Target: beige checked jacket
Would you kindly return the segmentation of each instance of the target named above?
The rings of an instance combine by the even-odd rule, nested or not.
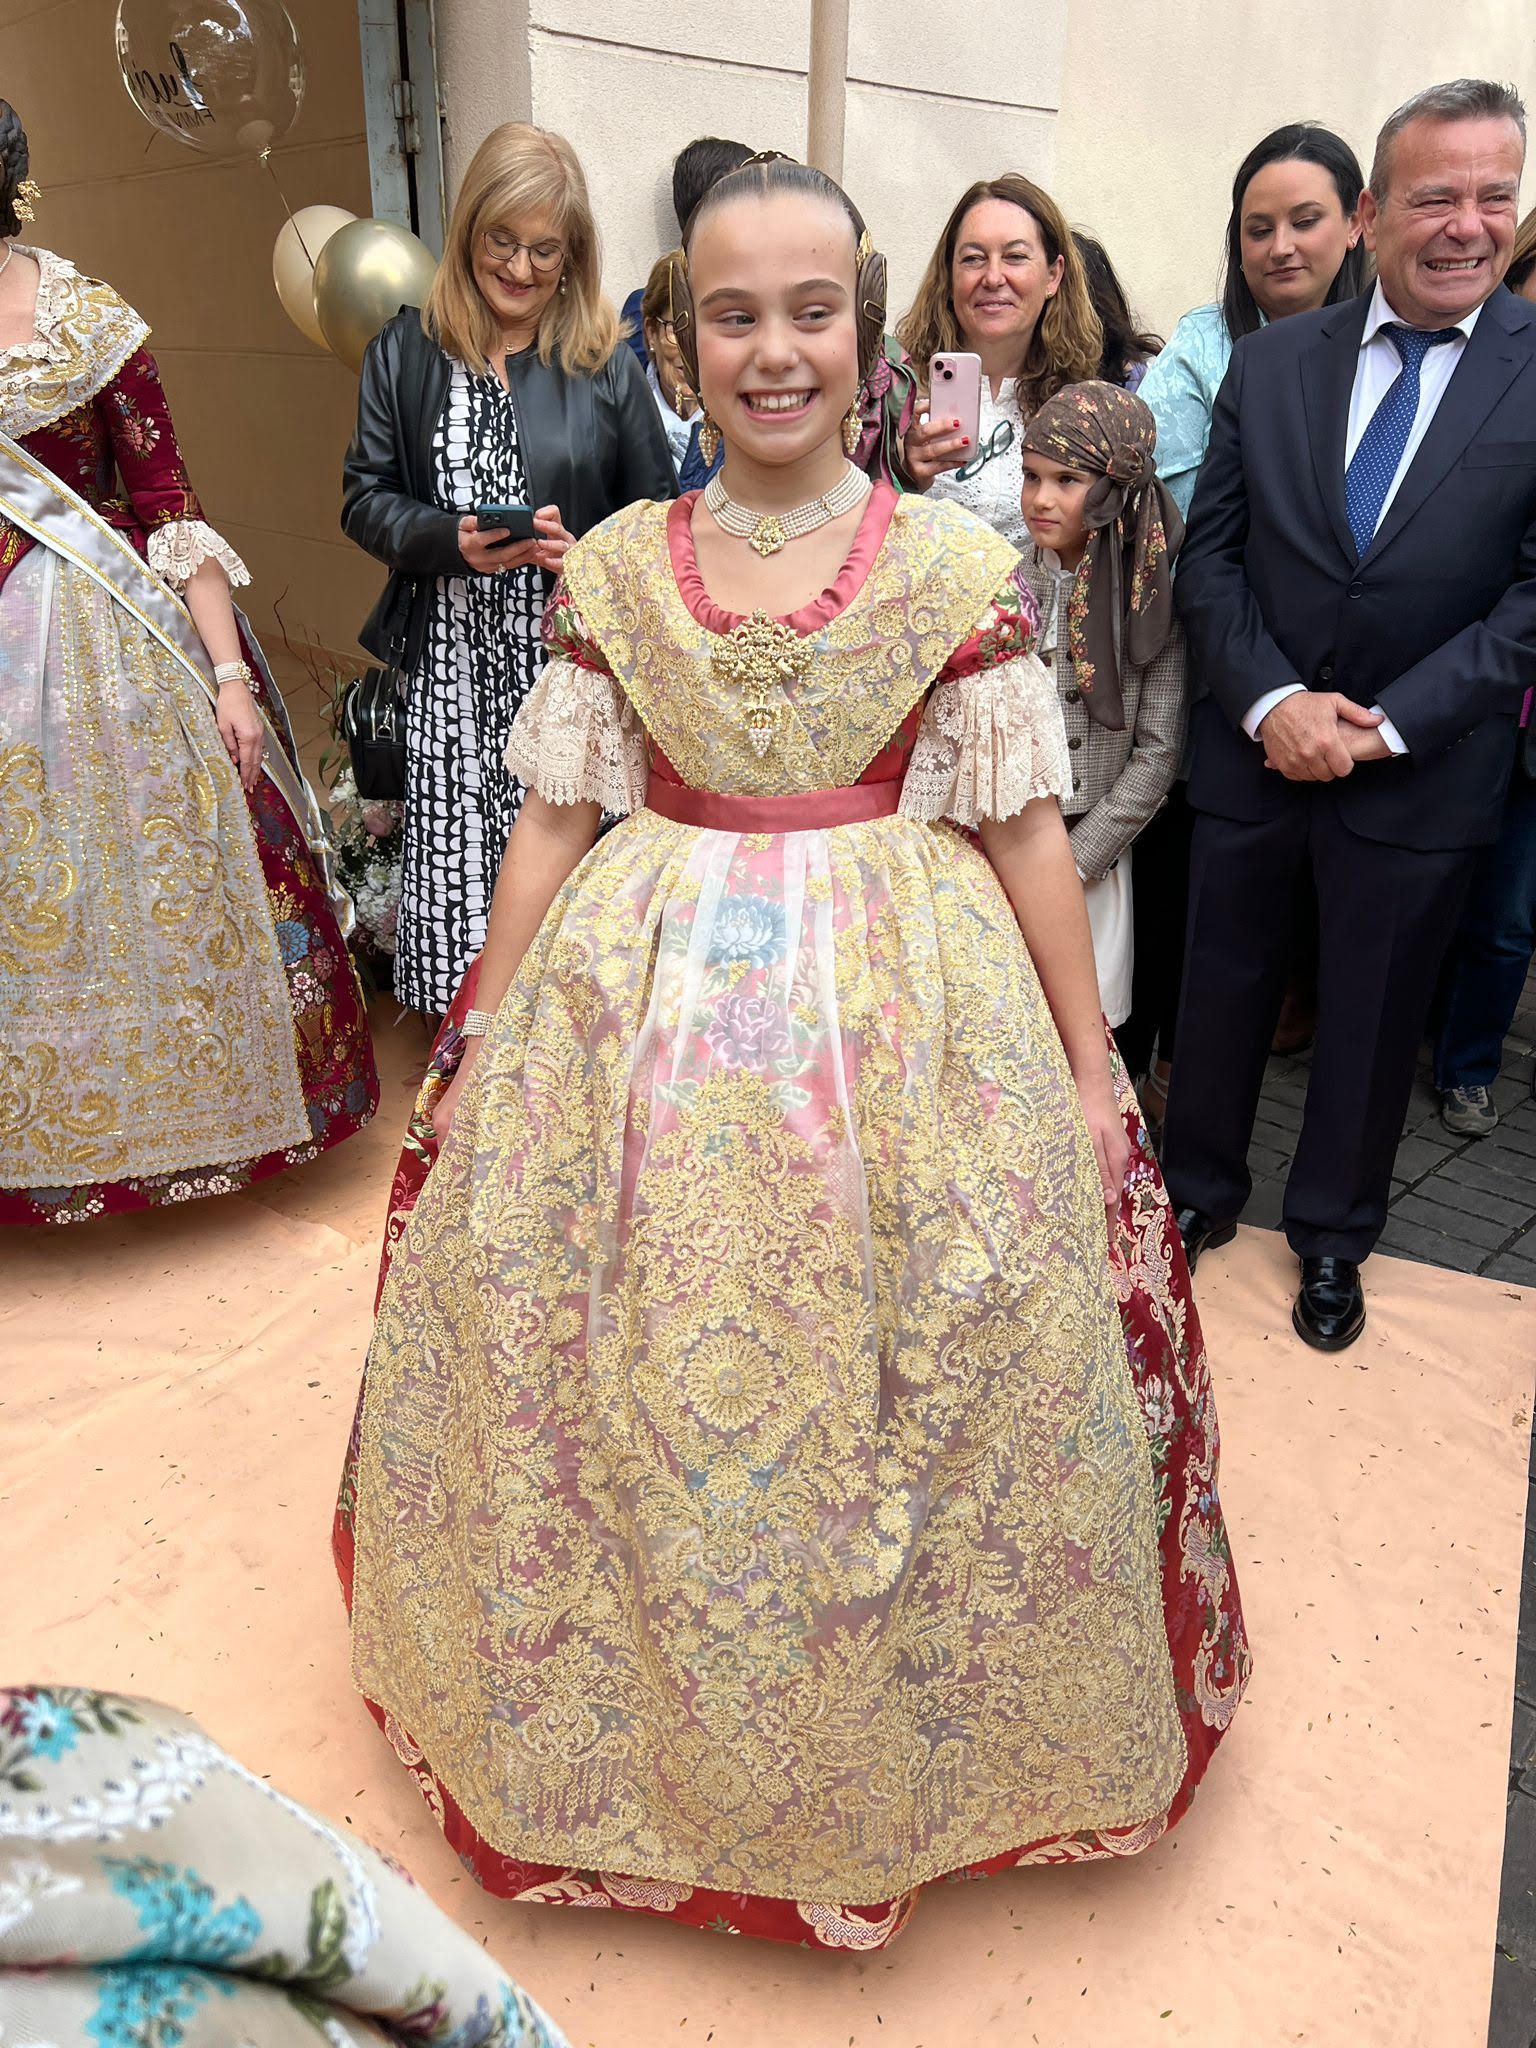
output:
[[[1024,553],[1024,571],[1042,616],[1039,654],[1055,680],[1064,715],[1072,764],[1073,791],[1060,804],[1069,826],[1075,862],[1088,880],[1106,875],[1165,801],[1180,764],[1188,715],[1185,641],[1177,622],[1161,654],[1141,668],[1128,668],[1122,677],[1125,729],[1112,732],[1091,719],[1075,681],[1075,665],[1058,641],[1064,639],[1064,622],[1057,617],[1057,577],[1031,544]]]

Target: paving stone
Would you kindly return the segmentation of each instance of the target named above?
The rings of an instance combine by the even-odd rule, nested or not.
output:
[[[1500,1950],[1529,1968],[1536,1967],[1536,1800],[1520,1793],[1508,1809],[1498,1935]]]
[[[1487,2048],[1536,2048],[1536,1974],[1517,1960],[1502,1953],[1496,1953]]]
[[[1278,1153],[1288,1164],[1294,1152],[1298,1129],[1282,1125],[1269,1119],[1268,1105],[1261,1103],[1253,1130],[1251,1143],[1260,1144],[1267,1150]]]
[[[1241,1222],[1252,1227],[1274,1230],[1281,1228],[1284,1192],[1283,1183],[1277,1180],[1261,1180],[1256,1182],[1241,1215]]]
[[[1415,1189],[1402,1198],[1391,1213],[1396,1217],[1419,1224],[1428,1230],[1444,1232],[1446,1237],[1471,1247],[1482,1247],[1482,1255],[1503,1249],[1513,1227],[1510,1223],[1486,1218],[1469,1212],[1464,1208],[1450,1209]]]
[[[1514,1771],[1524,1771],[1536,1763],[1536,1706],[1517,1698],[1514,1704],[1511,1750],[1511,1766]]]
[[[1396,1177],[1412,1182],[1434,1172],[1453,1156],[1453,1147],[1449,1141],[1437,1144],[1431,1139],[1415,1136],[1403,1140],[1398,1147],[1394,1167]]]
[[[1511,1169],[1512,1162],[1509,1155],[1494,1155],[1491,1161],[1474,1145],[1448,1159],[1437,1177],[1453,1183],[1461,1183],[1513,1200],[1524,1198],[1528,1207],[1536,1208],[1536,1180]]]
[[[1494,1132],[1488,1139],[1480,1141],[1480,1149],[1495,1154],[1508,1154],[1523,1157],[1531,1163],[1522,1170],[1536,1176],[1536,1120],[1527,1120],[1521,1112],[1502,1119]]]
[[[1533,1199],[1523,1198],[1518,1183],[1510,1182],[1510,1193],[1498,1193],[1435,1173],[1418,1182],[1414,1192],[1457,1213],[1481,1218],[1489,1222],[1503,1225],[1505,1238],[1531,1220]]]
[[[1536,1288],[1536,1257],[1519,1257],[1507,1252],[1498,1255],[1481,1268],[1484,1277],[1513,1283],[1525,1287]]]
[[[1428,1229],[1402,1216],[1398,1207],[1390,1210],[1379,1243],[1383,1251],[1469,1273],[1476,1273],[1486,1253],[1483,1248],[1448,1238],[1441,1231]]]
[[[1288,1171],[1291,1155],[1289,1151],[1276,1150],[1267,1145],[1256,1142],[1250,1145],[1247,1161],[1248,1169],[1254,1180],[1283,1178]]]
[[[1531,1105],[1531,1090],[1529,1077],[1505,1072],[1492,1083],[1489,1091],[1491,1099],[1502,1115],[1506,1112],[1517,1113]]]
[[[1293,1134],[1299,1133],[1303,1119],[1303,1111],[1300,1103],[1287,1100],[1277,1095],[1266,1092],[1261,1099],[1260,1114],[1263,1120]]]

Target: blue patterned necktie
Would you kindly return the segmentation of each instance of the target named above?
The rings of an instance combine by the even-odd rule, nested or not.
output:
[[[1369,547],[1418,413],[1422,364],[1430,348],[1459,338],[1460,328],[1426,331],[1388,322],[1379,331],[1391,339],[1403,365],[1400,373],[1378,404],[1347,467],[1345,481],[1347,518],[1359,555],[1363,556]]]

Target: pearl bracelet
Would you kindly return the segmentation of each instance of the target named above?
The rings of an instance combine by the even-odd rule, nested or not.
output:
[[[486,1036],[495,1020],[494,1013],[472,1008],[466,1015],[460,1028],[462,1036],[466,1038],[477,1038]]]
[[[220,684],[231,681],[241,681],[250,686],[254,681],[253,672],[244,659],[214,665],[214,679]]]

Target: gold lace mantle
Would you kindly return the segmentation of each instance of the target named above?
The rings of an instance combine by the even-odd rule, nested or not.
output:
[[[149,336],[149,325],[105,283],[82,276],[71,263],[51,251],[14,245],[39,263],[41,274],[33,341],[0,350],[0,429],[19,440],[67,416],[106,387]]]
[[[716,668],[722,640],[694,619],[671,571],[667,543],[668,504],[641,502],[613,516],[573,547],[564,564],[565,584],[575,608],[649,734],[687,783],[701,790],[771,796],[854,784],[959,647],[984,620],[990,601],[1017,564],[1014,550],[968,513],[946,503],[910,496],[899,499],[877,560],[850,605],[805,641],[806,659],[801,675],[780,686],[773,744],[763,756],[754,751],[744,719],[744,694]]]

